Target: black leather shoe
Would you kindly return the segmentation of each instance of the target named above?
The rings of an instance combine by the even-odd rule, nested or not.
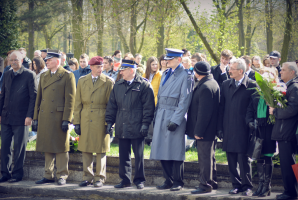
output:
[[[59,178],[59,180],[57,182],[58,185],[65,185],[66,184],[66,180],[62,178]]]
[[[96,181],[93,185],[95,186],[93,187],[102,187],[103,185],[104,184],[100,181]]]
[[[279,194],[281,195],[278,195],[277,194],[276,199],[281,200],[294,199],[296,199],[296,197],[294,197],[284,194]]]
[[[0,183],[5,182],[9,180],[9,178],[2,176],[0,179]]]
[[[92,183],[88,181],[83,181],[80,183],[79,184],[80,187],[84,187],[90,185]]]
[[[17,178],[13,178],[8,180],[9,183],[13,183],[21,181],[22,179]]]
[[[192,194],[197,194],[210,193],[212,190],[212,188],[205,189],[201,188],[198,187],[196,190],[191,191]]]
[[[170,189],[172,186],[173,185],[169,185],[165,183],[163,185],[155,187],[160,190]]]
[[[121,182],[122,183],[118,183],[120,184],[114,186],[114,188],[120,188],[131,187],[131,183],[125,184]]]
[[[140,183],[136,185],[137,189],[143,189],[144,188],[144,184],[142,183]]]
[[[41,179],[41,180],[34,182],[37,184],[41,184],[50,183],[54,183],[55,181],[56,180],[51,180],[44,178]]]
[[[230,189],[229,194],[239,194],[237,193],[242,192],[242,190],[237,188],[235,188],[231,190]]]
[[[183,186],[172,186],[170,190],[171,191],[177,191],[182,190]]]
[[[251,189],[249,189],[245,190],[242,194],[242,196],[252,196],[253,193]]]

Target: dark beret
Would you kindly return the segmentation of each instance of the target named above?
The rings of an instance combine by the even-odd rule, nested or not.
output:
[[[90,65],[102,65],[103,63],[103,58],[99,56],[94,56],[96,57],[91,58],[89,62],[87,63]]]

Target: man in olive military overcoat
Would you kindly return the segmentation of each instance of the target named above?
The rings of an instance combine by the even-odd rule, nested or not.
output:
[[[79,79],[76,93],[76,97],[74,113],[75,132],[80,136],[78,150],[82,151],[83,167],[83,180],[78,186],[85,186],[89,185],[93,182],[94,187],[101,187],[105,181],[106,177],[106,154],[110,149],[110,135],[106,133],[105,116],[106,108],[110,94],[113,88],[114,82],[112,79],[102,73],[103,69],[103,57],[97,56],[91,59],[88,64],[90,65],[91,72],[87,75],[83,76]],[[93,173],[93,153],[96,153],[96,174]]]
[[[47,67],[49,70],[41,75],[38,90],[35,107],[32,129],[33,131],[37,131],[36,151],[43,152],[45,153],[45,171],[44,178],[36,182],[36,184],[40,184],[54,182],[54,161],[56,156],[56,166],[57,170],[56,174],[59,185],[64,185],[68,176],[68,163],[69,157],[68,153],[69,149],[69,133],[68,126],[72,118],[73,114],[75,99],[75,80],[74,75],[60,66],[60,59],[61,55],[58,53],[48,52],[46,59],[47,59]]]

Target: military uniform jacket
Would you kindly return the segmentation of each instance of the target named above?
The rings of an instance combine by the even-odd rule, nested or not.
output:
[[[181,65],[178,69],[177,68],[162,87],[162,84],[169,70],[165,71],[162,76],[158,94],[158,100],[155,112],[154,126],[152,143],[150,159],[159,160],[175,160],[180,161],[185,160],[185,140],[186,118],[186,113],[190,104],[192,96],[193,81],[190,75],[184,69]],[[172,132],[167,129],[167,125],[168,125],[170,121],[175,123],[179,125],[176,130]]]
[[[69,131],[66,133],[61,130],[62,121],[71,121],[73,114],[75,99],[75,80],[74,75],[66,70],[62,67],[59,67],[56,72],[52,77],[51,74],[51,69],[42,74],[40,77],[34,113],[34,120],[38,120],[38,126],[36,147],[36,151],[42,152],[55,153],[60,153],[69,151]]]
[[[142,124],[143,125],[149,126],[152,121],[154,114],[155,105],[154,100],[154,95],[153,90],[148,80],[136,75],[132,83],[128,85],[125,80],[122,79],[115,83],[115,85],[111,93],[106,112],[106,122],[109,124],[115,124],[115,137],[123,139],[135,139],[142,138],[144,137],[140,132]]]
[[[74,113],[74,119],[73,124],[80,124],[81,132],[78,149],[83,152],[96,153],[107,153],[110,149],[110,135],[106,133],[106,129],[105,118],[106,108],[109,98],[111,92],[113,88],[114,83],[112,79],[103,74],[100,75],[95,83],[93,85],[91,73],[85,76],[84,76],[79,79],[76,93],[76,97]]]

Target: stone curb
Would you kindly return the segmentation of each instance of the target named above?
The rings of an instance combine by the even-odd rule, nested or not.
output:
[[[193,195],[189,192],[195,189],[185,188],[182,190],[177,192],[173,192],[169,190],[158,190],[154,187],[149,187],[145,186],[144,190],[138,190],[135,186],[127,188],[121,189],[116,189],[110,185],[105,185],[101,188],[95,188],[92,186],[84,187],[80,187],[76,184],[70,183],[65,184],[67,185],[59,186],[56,184],[50,184],[38,185],[31,181],[21,181],[16,183],[9,183],[5,182],[0,184],[0,193],[11,193],[23,195],[27,196],[30,195],[48,197],[63,197],[81,199],[95,199],[118,200],[125,200],[132,199],[141,200],[139,199],[146,200],[193,200],[198,199],[202,200],[213,199],[219,199],[223,200],[228,199],[238,200],[255,199],[275,199],[278,193],[273,192],[270,196],[263,198],[245,197],[238,195],[229,195],[228,193],[229,189],[224,189],[214,190],[210,193],[199,195]]]

